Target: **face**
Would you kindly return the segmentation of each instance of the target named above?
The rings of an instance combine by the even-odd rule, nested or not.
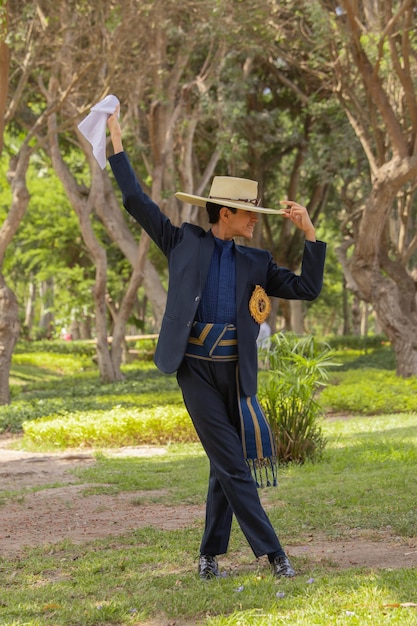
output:
[[[248,239],[252,239],[255,226],[258,221],[258,216],[257,212],[249,211],[241,209],[237,209],[235,214],[226,208],[227,213],[225,218],[226,234],[226,238],[241,237]]]

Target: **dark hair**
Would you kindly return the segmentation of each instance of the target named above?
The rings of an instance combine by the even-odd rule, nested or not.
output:
[[[219,213],[222,207],[224,206],[230,210],[231,212],[236,213],[237,209],[224,205],[213,203],[208,201],[207,203],[206,201],[206,206],[208,214],[210,224],[214,224],[218,222],[219,218]]]

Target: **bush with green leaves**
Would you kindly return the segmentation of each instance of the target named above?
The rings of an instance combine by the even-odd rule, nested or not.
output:
[[[397,376],[395,372],[370,368],[357,370],[338,372],[331,384],[326,387],[320,394],[320,402],[326,412],[341,414],[374,415],[394,413],[417,412],[417,377],[411,377],[405,379]]]
[[[326,443],[318,422],[322,412],[315,396],[318,389],[324,385],[328,379],[328,368],[335,365],[330,347],[311,336],[300,337],[292,333],[284,333],[280,332],[272,336],[268,347],[262,350],[260,356],[267,363],[268,370],[260,386],[259,398],[272,429],[276,443],[278,460],[282,463],[304,463],[307,459],[314,460],[320,459]]]
[[[20,339],[16,345],[14,352],[14,354],[45,353],[78,355],[84,355],[92,358],[96,356],[97,349],[95,343],[91,341],[77,341],[49,340],[27,341]]]
[[[368,368],[392,371],[396,372],[396,356],[391,344],[384,344],[370,348],[361,348],[357,349],[353,348],[345,347],[336,348],[332,346],[335,356],[341,363],[340,367],[338,371],[346,371],[354,369],[361,369]]]
[[[381,348],[382,347],[391,345],[386,336],[382,334],[376,335],[335,335],[326,337],[326,342],[332,349],[353,349],[365,351]]]
[[[134,407],[128,408],[119,406],[107,411],[87,410],[78,413],[58,414],[23,423],[24,437],[24,443],[28,446],[34,445],[48,448],[63,449],[71,447],[101,447],[166,444],[173,442],[191,442],[196,440],[196,433],[186,410],[176,405],[168,405],[162,404],[156,407]]]

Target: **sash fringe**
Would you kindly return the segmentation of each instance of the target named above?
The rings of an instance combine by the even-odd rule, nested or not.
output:
[[[250,469],[256,484],[258,488],[261,488],[273,486],[277,486],[278,483],[277,478],[277,464],[276,459],[268,458],[261,459],[245,459]]]

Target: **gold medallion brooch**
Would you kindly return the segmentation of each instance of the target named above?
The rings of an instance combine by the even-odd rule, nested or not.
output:
[[[266,321],[268,317],[271,310],[271,304],[268,296],[264,289],[260,285],[256,285],[249,302],[249,310],[252,316],[256,322],[260,324]]]

